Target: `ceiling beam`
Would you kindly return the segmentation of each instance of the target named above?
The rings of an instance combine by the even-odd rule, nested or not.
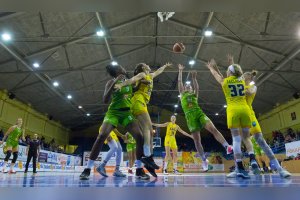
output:
[[[111,60],[113,60],[113,57],[110,45],[109,44],[106,36],[104,36],[104,39],[107,50]],[[99,25],[102,30],[105,30],[105,27],[104,26],[101,18],[99,12],[96,12],[96,17],[98,21]]]
[[[279,70],[289,62],[295,58],[300,52],[300,45],[298,45],[289,55],[282,59],[278,65],[274,68],[271,70],[275,71]],[[267,80],[274,75],[274,72],[269,72],[271,73],[265,74],[266,75],[259,77],[261,78],[257,81],[256,85],[258,86],[265,82]]]
[[[266,53],[274,55],[274,56],[285,57],[285,55],[277,51],[263,47],[258,45],[243,41],[241,41],[232,37],[228,36],[224,36],[219,33],[214,32],[214,37],[215,37],[238,44],[243,45],[244,45],[247,47],[248,47],[259,50]],[[168,19],[170,20],[166,21],[189,29],[196,31],[202,31],[202,29],[198,27],[181,21],[174,19]],[[296,59],[299,61],[300,61],[300,59]]]
[[[21,15],[25,13],[23,12],[8,12],[8,13],[3,15],[0,17],[0,21],[2,21],[10,19]]]
[[[55,89],[49,81],[50,80],[48,80],[42,76],[38,74],[34,74],[39,80],[47,86],[50,90],[51,91],[65,101],[75,109],[76,111],[81,112],[75,105],[75,102],[73,101],[67,100],[65,96],[62,92],[57,89]],[[25,66],[28,70],[33,71],[33,68],[27,62],[24,58],[17,53],[11,49],[5,44],[1,41],[0,40],[0,45],[10,54],[17,60]]]
[[[72,39],[65,42],[60,43],[40,50],[27,55],[28,56],[24,57],[26,59],[39,55],[53,51],[57,50],[59,48],[70,45],[87,40],[88,39],[95,35],[94,31],[93,33],[86,34],[78,38]],[[123,28],[126,26],[142,21],[150,17],[152,13],[148,14],[150,13],[146,14],[130,20],[107,29],[110,32]],[[11,59],[0,63],[0,67],[2,65],[8,64],[10,62],[14,61],[14,59]]]

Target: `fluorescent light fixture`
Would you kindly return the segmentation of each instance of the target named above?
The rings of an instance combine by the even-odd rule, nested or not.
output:
[[[189,65],[194,65],[196,63],[195,60],[190,60],[189,63]]]
[[[176,104],[173,106],[176,108],[179,106]]]
[[[188,85],[192,83],[190,81],[186,81],[186,82],[184,83]]]
[[[256,82],[252,81],[251,80],[250,85],[255,85],[255,83]]]
[[[85,114],[88,116],[90,116],[90,113]]]
[[[225,108],[227,108],[227,105],[222,106]]]
[[[218,113],[214,114],[217,116],[220,114]]]
[[[111,65],[115,66],[119,64],[115,61],[113,61],[112,60]]]
[[[96,32],[97,36],[103,37],[105,34],[106,33],[102,30],[99,30]]]
[[[40,67],[39,63],[35,62],[34,64],[33,62],[33,67],[35,68],[39,68]]]
[[[72,96],[71,95],[67,95],[68,100],[69,99],[72,99]]]
[[[1,37],[2,37],[2,40],[6,41],[10,41],[11,39],[11,35],[8,33],[3,33]]]
[[[205,30],[204,35],[204,36],[208,37],[212,36],[213,32],[210,30]]]
[[[82,106],[80,105],[77,107],[80,109],[82,109]]]
[[[54,87],[58,87],[59,86],[59,82],[55,81],[54,80],[53,85]]]

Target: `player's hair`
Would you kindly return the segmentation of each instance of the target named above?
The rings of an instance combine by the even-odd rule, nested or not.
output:
[[[134,72],[134,76],[144,71],[143,67],[144,67],[145,64],[144,63],[140,63],[136,65]]]
[[[234,69],[234,72],[232,72],[234,76],[238,77],[239,79],[243,74],[243,72],[241,66],[237,64],[234,64],[232,65]]]
[[[244,75],[249,75],[251,78],[252,81],[256,76],[258,72],[259,71],[253,70],[250,72],[245,72]]]
[[[109,75],[113,77],[117,77],[118,76],[117,69],[120,68],[120,65],[114,65],[110,64],[106,66],[106,70]]]

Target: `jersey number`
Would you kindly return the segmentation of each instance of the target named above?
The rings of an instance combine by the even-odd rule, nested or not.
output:
[[[244,96],[245,95],[244,90],[244,85],[242,84],[239,84],[235,85],[228,85],[229,89],[230,87],[231,97],[241,96]]]

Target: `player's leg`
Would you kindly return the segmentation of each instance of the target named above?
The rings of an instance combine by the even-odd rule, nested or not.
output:
[[[120,171],[120,167],[122,156],[122,147],[119,141],[117,142],[116,157],[116,166],[115,170],[113,174],[113,176],[118,177],[125,177],[127,176]]]
[[[28,172],[28,168],[31,160],[32,158],[32,154],[29,150],[27,157],[27,160],[25,165],[25,169],[24,173],[27,173]]]
[[[169,162],[172,158],[171,157],[170,151],[170,147],[168,143],[167,145],[165,141],[165,147],[166,155],[164,159],[164,167],[163,172],[166,176],[168,173],[168,166]]]
[[[12,146],[7,146],[7,150],[6,155],[4,159],[4,162],[2,171],[3,173],[7,173],[8,172],[7,169],[7,164],[11,155],[12,155]]]
[[[208,160],[206,158],[203,147],[201,143],[201,140],[200,131],[194,131],[196,132],[192,132],[192,134],[195,146],[198,153],[202,160],[202,165],[203,171],[208,171]]]
[[[205,125],[205,129],[209,131],[214,137],[225,149],[227,153],[228,154],[232,153],[232,146],[230,146],[223,136],[214,125],[210,119],[209,121],[207,121]]]
[[[15,174],[16,172],[14,169],[16,161],[17,161],[18,155],[18,145],[14,146],[13,145],[12,152],[13,158],[11,162],[10,169],[9,173],[11,174]]]
[[[172,146],[173,161],[173,173],[176,174],[180,174],[177,169],[177,162],[178,158],[177,155],[178,149],[174,147],[174,149]]]
[[[108,136],[107,141],[108,139],[108,144],[109,148],[110,148],[105,157],[103,161],[96,169],[97,173],[98,171],[102,176],[107,177],[109,176],[106,173],[105,167],[107,163],[115,152],[117,151],[118,146],[116,141]]]

